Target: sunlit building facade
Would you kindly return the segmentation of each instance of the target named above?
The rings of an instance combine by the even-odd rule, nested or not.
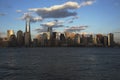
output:
[[[78,34],[76,34],[74,38],[74,44],[76,45],[80,45],[80,35]]]
[[[7,30],[7,37],[9,41],[10,36],[13,35],[14,35],[14,30]]]
[[[114,44],[114,35],[111,33],[109,33],[108,36],[108,46],[111,46],[111,48]]]

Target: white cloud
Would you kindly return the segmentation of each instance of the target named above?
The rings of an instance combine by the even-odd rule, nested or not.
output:
[[[54,21],[53,21],[41,24],[41,26],[46,27],[53,27],[54,28],[63,27],[63,23],[65,22],[56,20]]]
[[[89,26],[77,26],[73,27],[67,28],[66,27],[65,32],[74,32],[78,31],[78,32],[82,30],[84,30]]]
[[[71,16],[75,16],[78,14],[72,10],[74,10],[80,8],[80,7],[89,5],[93,4],[94,1],[92,0],[88,0],[90,1],[86,1],[80,4],[79,4],[76,2],[72,2],[70,1],[65,3],[61,5],[55,5],[48,8],[44,7],[46,8],[30,8],[29,11],[32,11],[37,13],[38,15],[43,17],[44,18],[62,18]]]
[[[47,32],[47,29],[45,28],[39,28],[34,30],[34,31],[38,32],[36,33]]]
[[[76,16],[71,17],[73,18],[67,19],[65,23],[73,23],[75,19],[78,19],[80,17]]]
[[[29,19],[30,19],[30,22],[36,22],[44,20],[43,19],[43,18],[39,16],[35,17],[31,16],[31,13],[24,13],[22,17],[20,19],[24,20]]]
[[[68,11],[71,10],[79,8],[79,4],[75,2],[68,2],[66,3],[61,5],[57,5],[47,8],[33,8],[29,9],[29,11],[33,11],[36,12],[40,17],[40,15],[44,18],[61,18],[70,16],[74,16],[78,14],[76,12]]]
[[[80,4],[80,7],[85,6],[91,5],[96,1],[94,0],[88,0]]]
[[[35,18],[31,18],[30,22],[31,21],[32,22],[36,22],[44,20],[41,18],[43,17],[33,17]]]
[[[17,13],[21,13],[23,11],[21,10],[16,10]]]

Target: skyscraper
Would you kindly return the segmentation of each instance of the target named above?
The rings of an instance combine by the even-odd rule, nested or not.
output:
[[[23,46],[24,40],[23,32],[20,30],[17,32],[17,42],[18,46]]]
[[[10,36],[13,35],[14,35],[14,31],[12,30],[7,30],[7,37],[9,41]]]
[[[80,43],[80,35],[78,34],[76,34],[74,39],[75,45],[79,45]]]
[[[12,47],[16,47],[17,45],[17,40],[15,35],[11,35],[9,39],[9,46]]]
[[[53,35],[52,31],[52,27],[48,27],[48,31],[50,34],[50,38],[52,38],[52,33]]]
[[[108,46],[111,46],[111,48],[114,44],[114,35],[111,33],[109,33],[108,36]]]
[[[28,18],[27,17],[26,21],[25,34],[24,33],[25,45],[27,47],[29,47],[31,43],[31,38],[30,25],[30,19]]]

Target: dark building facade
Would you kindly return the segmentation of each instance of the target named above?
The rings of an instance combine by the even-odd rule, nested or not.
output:
[[[11,35],[9,39],[9,47],[16,47],[17,45],[17,40],[15,35]]]
[[[23,33],[20,29],[17,33],[17,45],[20,47],[24,45],[24,38]]]

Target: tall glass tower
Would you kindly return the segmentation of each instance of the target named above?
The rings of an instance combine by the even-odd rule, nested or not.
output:
[[[26,20],[25,35],[24,38],[25,36],[24,40],[25,38],[25,45],[26,47],[30,47],[31,43],[31,38],[30,25],[30,19],[29,16]]]

